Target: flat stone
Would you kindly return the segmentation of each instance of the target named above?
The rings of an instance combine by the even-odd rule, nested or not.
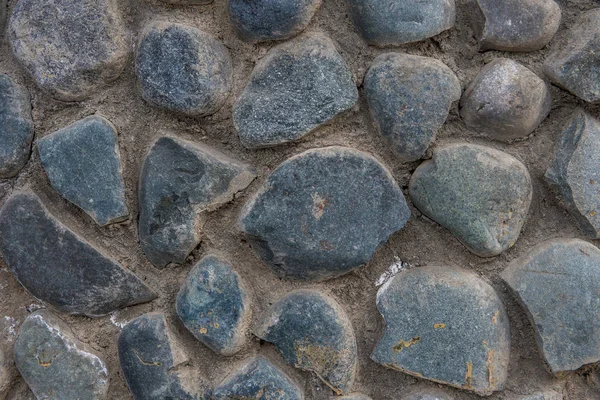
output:
[[[118,78],[128,62],[130,49],[124,25],[115,0],[46,0],[41,8],[38,0],[20,0],[15,4],[9,24],[9,38],[12,49],[16,57],[40,88],[59,100],[68,101],[78,101],[88,98],[102,87]]]
[[[378,131],[396,152],[399,159],[404,162],[414,161],[423,157],[441,127],[447,119],[451,105],[461,97],[461,85],[455,74],[444,64],[436,59],[398,53],[387,53],[376,58],[367,73],[364,82],[364,87],[372,118]]]
[[[129,212],[126,205],[121,163],[118,147],[116,128],[107,120],[98,116],[92,116],[83,119],[41,139],[36,143],[42,165],[49,178],[52,185],[63,197],[76,205],[87,213],[100,225],[105,225],[122,221],[128,218]]]
[[[510,347],[509,320],[503,304],[493,288],[472,272],[448,266],[428,266],[399,273],[383,285],[377,295],[377,307],[383,317],[385,325],[384,332],[371,356],[373,361],[390,368],[421,378],[486,395],[502,389],[507,378]]]
[[[236,193],[246,188],[256,178],[253,170],[248,166],[234,160],[215,150],[199,144],[171,137],[161,137],[153,145],[145,160],[141,172],[139,190],[139,205],[140,209],[139,224],[140,243],[146,256],[158,268],[163,268],[170,263],[183,263],[188,255],[201,242],[201,229],[206,219],[206,213],[214,210],[233,199]]]
[[[232,62],[228,49],[211,35],[195,28],[175,23],[155,22],[145,27],[138,45],[135,68],[142,96],[147,102],[158,107],[192,116],[204,116],[216,113],[223,105],[229,94],[232,84]]]
[[[251,316],[250,299],[240,277],[228,261],[218,256],[207,255],[190,272],[177,297],[176,306],[177,313],[187,329],[200,341],[208,347],[221,355],[230,356],[238,352],[245,343]]]
[[[532,133],[549,114],[552,103],[552,98],[546,83],[534,73],[522,65],[510,59],[498,58],[487,64],[465,90],[460,103],[460,113],[467,126],[476,132],[497,140],[506,141],[525,137]]]
[[[299,280],[321,280],[342,275],[368,262],[378,247],[386,242],[392,234],[403,228],[411,214],[403,194],[388,169],[371,155],[351,148],[334,146],[306,151],[285,161],[268,177],[264,186],[247,204],[240,218],[240,229],[246,234],[255,251],[279,276]]]
[[[600,290],[600,250],[591,244],[578,239],[558,239],[545,242],[528,251],[526,255],[512,262],[501,275],[525,310],[535,331],[539,349],[551,371],[556,374],[563,372],[576,370],[582,366],[600,361],[600,299],[597,294]]]
[[[424,390],[419,390],[414,392],[410,394],[405,397],[401,398],[401,400],[454,400],[454,398],[441,390],[435,389],[426,389]]]
[[[357,368],[357,347],[354,332],[350,321],[344,310],[335,300],[315,290],[296,290],[279,299],[271,308],[256,333],[258,337],[275,345],[289,364],[297,368],[315,373],[326,384],[337,394],[341,395],[351,391]]]
[[[273,48],[256,65],[249,82],[234,106],[233,111],[233,122],[243,145],[248,148],[260,148],[273,146],[298,140],[330,121],[338,115],[352,108],[358,99],[358,92],[349,68],[337,51],[332,40],[321,34],[307,34]]]
[[[0,211],[0,252],[4,261],[12,271],[18,280],[33,296],[54,306],[64,313],[82,315],[93,317],[103,315],[120,308],[150,301],[157,296],[140,279],[76,234],[50,214],[35,194],[29,191],[14,193],[5,203]]]
[[[37,399],[52,399],[71,400],[88,399],[92,400],[101,399],[106,399],[109,385],[109,374],[104,361],[101,356],[88,345],[78,340],[73,333],[70,327],[57,316],[46,310],[38,310],[27,317],[21,326],[18,336],[15,342],[15,362],[20,373]]]
[[[426,161],[419,166],[411,178],[409,188],[412,201],[421,212],[447,229],[471,251],[482,257],[491,257],[501,253],[514,245],[518,238],[527,216],[532,197],[532,184],[528,170],[519,160],[504,152],[483,146],[464,144],[455,144],[435,150],[432,160]]]

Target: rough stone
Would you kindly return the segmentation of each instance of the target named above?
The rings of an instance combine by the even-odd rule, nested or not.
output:
[[[76,122],[62,129],[39,140],[37,146],[43,168],[47,174],[53,187],[66,199],[78,206],[94,219],[98,224],[103,225],[122,221],[128,218],[129,213],[125,200],[125,194],[120,157],[118,147],[116,128],[107,120],[98,116],[91,116]]]
[[[52,216],[44,206],[36,195],[30,192],[17,192],[8,199],[0,211],[0,251],[3,259],[23,286],[37,298],[46,302],[69,314],[81,314],[93,317],[103,315],[120,308],[150,301],[157,296],[133,274],[105,255]]]
[[[410,216],[410,212],[403,195],[388,169],[369,154],[350,148],[334,146],[306,151],[285,161],[268,177],[264,186],[247,204],[240,218],[240,228],[245,233],[256,252],[279,276],[299,280],[321,280],[341,275],[368,262],[378,247],[387,241],[390,235],[404,227]]]
[[[432,160],[426,161],[419,166],[411,178],[409,188],[412,201],[421,212],[447,229],[471,251],[482,257],[496,256],[515,244],[527,216],[532,197],[532,184],[528,170],[519,160],[504,152],[482,146],[466,144],[455,144],[435,150]]]
[[[401,399],[402,400],[454,400],[454,398],[441,390],[435,389],[426,389],[424,390],[419,390],[412,393]]]
[[[396,53],[387,53],[376,58],[366,75],[364,85],[367,99],[372,117],[379,132],[395,150],[400,160],[405,162],[414,161],[422,158],[433,141],[437,132],[447,119],[451,104],[461,98],[461,87],[458,78],[444,63],[432,58]]]
[[[448,266],[429,266],[420,268],[415,268],[400,273],[384,284],[377,294],[377,306],[385,322],[384,332],[371,356],[374,361],[385,366],[411,375],[486,395],[502,389],[507,378],[510,347],[509,321],[504,306],[494,289],[472,272]]]
[[[329,38],[321,34],[306,34],[296,39],[274,47],[257,64],[246,87],[233,107],[233,122],[243,145],[248,148],[260,148],[273,146],[298,140],[334,118],[339,114],[352,108],[358,99],[358,92],[348,67]]]
[[[372,400],[370,397],[363,394],[358,393],[354,393],[346,396],[336,397],[335,398],[335,399],[340,400]]]

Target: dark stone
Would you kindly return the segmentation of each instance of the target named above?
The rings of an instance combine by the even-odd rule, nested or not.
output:
[[[435,389],[426,389],[424,390],[419,390],[412,393],[400,399],[402,400],[454,400],[454,398],[441,390]]]
[[[366,75],[364,83],[365,91],[371,114],[379,133],[385,138],[395,151],[401,161],[405,162],[414,161],[422,158],[433,141],[437,132],[447,119],[450,107],[454,101],[460,100],[461,88],[458,78],[446,65],[436,59],[397,53],[387,53],[376,58]]]
[[[248,203],[240,218],[240,229],[247,234],[254,249],[260,256],[279,276],[299,280],[321,280],[342,275],[368,262],[378,247],[386,242],[392,234],[403,228],[411,214],[402,192],[389,171],[371,155],[351,148],[341,147],[328,147],[306,151],[285,161],[269,176],[263,188]]]
[[[256,65],[249,82],[233,108],[234,125],[244,146],[248,148],[264,148],[298,140],[334,118],[339,114],[352,108],[358,99],[358,92],[350,71],[331,40],[322,34],[306,34],[301,37],[273,48]]]
[[[0,212],[0,250],[3,259],[15,275],[18,280],[33,296],[54,306],[63,312],[70,314],[86,315],[92,317],[103,315],[120,308],[150,301],[157,296],[133,274],[105,255],[53,217],[43,205],[38,197],[30,192],[20,192],[12,195],[5,203]]]

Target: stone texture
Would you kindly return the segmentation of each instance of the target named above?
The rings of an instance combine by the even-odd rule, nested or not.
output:
[[[358,393],[354,393],[346,396],[336,397],[333,399],[342,400],[372,400],[371,398],[363,394]]]
[[[107,120],[98,116],[92,116],[83,119],[41,139],[37,142],[37,146],[43,168],[47,174],[53,187],[66,199],[78,206],[94,219],[100,225],[105,225],[127,219],[129,214],[126,204],[120,157],[118,147],[116,128]]]
[[[396,152],[401,161],[408,162],[422,158],[433,141],[437,132],[447,119],[451,104],[461,98],[461,87],[458,78],[446,65],[436,59],[398,53],[387,53],[376,58],[367,73],[364,82],[364,87],[372,118],[378,131]]]
[[[296,39],[274,47],[257,63],[248,84],[233,107],[233,122],[243,145],[248,148],[257,148],[268,147],[298,140],[331,120],[339,114],[352,108],[358,99],[358,92],[349,69],[330,39],[322,34],[306,34]]]
[[[0,251],[3,259],[23,286],[37,298],[46,302],[69,314],[81,314],[93,317],[103,315],[120,308],[150,301],[157,296],[133,274],[105,255],[52,216],[44,206],[36,195],[28,191],[14,193],[5,203],[0,212]]]
[[[414,392],[410,394],[405,397],[401,398],[401,400],[454,400],[454,398],[441,390],[435,389],[425,389],[423,390],[419,390]]]
[[[295,156],[282,163],[268,178],[264,186],[247,204],[240,218],[240,228],[248,237],[255,251],[279,276],[299,280],[322,280],[344,274],[369,261],[378,247],[387,241],[390,235],[402,228],[410,217],[410,211],[402,193],[389,171],[372,156],[354,149],[343,147],[329,147],[310,150]]]
[[[371,356],[374,361],[385,366],[411,375],[486,395],[502,389],[507,378],[510,347],[509,321],[504,306],[493,288],[472,272],[448,266],[428,266],[399,273],[383,285],[377,295],[377,306],[385,322],[384,332]]]
[[[482,257],[496,256],[515,244],[527,216],[532,197],[532,186],[531,179],[526,167],[519,160],[504,152],[482,146],[466,144],[456,144],[436,149],[432,159],[421,164],[411,178],[409,187],[411,199],[417,208],[424,214],[446,228],[472,252]]]

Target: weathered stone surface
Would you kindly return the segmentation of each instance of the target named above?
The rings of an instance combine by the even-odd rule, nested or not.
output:
[[[525,137],[532,133],[547,116],[551,110],[552,98],[546,83],[531,71],[522,65],[510,59],[500,58],[492,61],[485,66],[467,88],[462,97],[460,104],[460,113],[467,126],[476,132],[483,134],[497,140],[506,141]]]
[[[532,183],[527,168],[519,160],[504,152],[482,146],[466,144],[455,144],[435,150],[432,160],[421,163],[411,178],[409,187],[411,199],[417,208],[424,214],[446,228],[472,252],[482,257],[496,256],[515,244],[527,216],[532,197]]]
[[[49,178],[52,185],[62,196],[82,209],[100,225],[105,225],[127,219],[129,212],[125,202],[125,194],[120,157],[118,147],[116,128],[107,120],[98,116],[92,116],[83,119],[41,139],[36,143],[42,165]]]
[[[448,266],[429,266],[421,268],[414,268],[396,275],[381,288],[377,296],[377,306],[385,322],[384,332],[371,356],[374,361],[385,366],[411,375],[486,395],[502,389],[507,378],[510,347],[509,321],[504,306],[493,288],[472,272]]]
[[[350,71],[331,40],[322,34],[308,34],[273,48],[257,64],[246,87],[234,106],[233,113],[233,121],[243,145],[248,148],[259,148],[273,146],[298,140],[334,118],[335,116],[352,108],[358,99],[358,92]]]
[[[363,394],[357,393],[353,393],[355,394],[346,395],[348,396],[335,397],[335,399],[340,400],[372,400],[371,398]]]
[[[150,301],[156,297],[154,293],[132,273],[125,269],[61,223],[50,214],[36,195],[30,192],[17,192],[8,199],[0,211],[0,251],[3,259],[23,286],[37,298],[46,302],[69,314],[81,314],[93,317],[103,315],[120,308]]]
[[[410,217],[410,211],[400,189],[387,168],[370,155],[354,149],[334,146],[306,151],[285,161],[268,178],[263,188],[248,203],[240,218],[240,229],[247,234],[253,247],[260,256],[279,276],[301,280],[320,280],[344,274],[369,261],[377,248],[388,240],[389,236],[402,228]]]
[[[350,393],[355,376],[357,365],[357,347],[354,332],[350,321],[341,306],[332,298],[313,290],[296,290],[283,297],[272,306],[266,318],[256,332],[258,337],[275,345],[289,364],[301,369],[314,373],[338,394]]]
[[[454,398],[441,390],[435,389],[427,389],[423,390],[416,391],[402,398],[401,400],[454,400]]]
[[[109,375],[103,359],[90,347],[77,339],[68,325],[51,312],[44,310],[39,310],[30,315],[22,324],[17,338],[15,342],[15,361],[20,373],[37,399],[52,399],[71,400],[88,399],[93,400],[106,399],[109,383]]]
[[[187,329],[200,341],[217,353],[227,356],[232,355],[239,351],[244,344],[251,316],[250,298],[240,277],[228,261],[218,256],[207,255],[190,272],[177,297],[176,305],[177,313]]]
[[[436,59],[398,53],[387,53],[376,58],[366,75],[364,83],[365,91],[372,117],[379,132],[395,150],[400,160],[406,162],[418,160],[423,157],[438,131],[447,119],[450,107],[454,101],[460,100],[461,88],[458,78],[446,65]]]
[[[106,84],[117,79],[125,67],[129,57],[129,44],[127,40],[124,26],[115,0],[46,0],[42,8],[38,0],[20,0],[15,5],[9,24],[9,37],[12,50],[19,61],[32,76],[38,86],[59,100],[68,101],[76,101],[85,99]]]
[[[139,224],[140,243],[146,256],[158,268],[163,268],[170,263],[182,263],[189,254],[201,241],[201,230],[207,213],[232,200],[235,193],[245,189],[255,177],[251,168],[203,145],[171,137],[161,137],[153,145],[145,160],[141,172],[139,190],[139,205],[140,209]]]
[[[584,365],[600,361],[600,299],[597,294],[600,289],[600,250],[585,241],[574,239],[558,239],[545,242],[531,250],[524,256],[512,262],[501,275],[525,310],[536,333],[536,337],[540,351],[553,373],[575,370]]]

